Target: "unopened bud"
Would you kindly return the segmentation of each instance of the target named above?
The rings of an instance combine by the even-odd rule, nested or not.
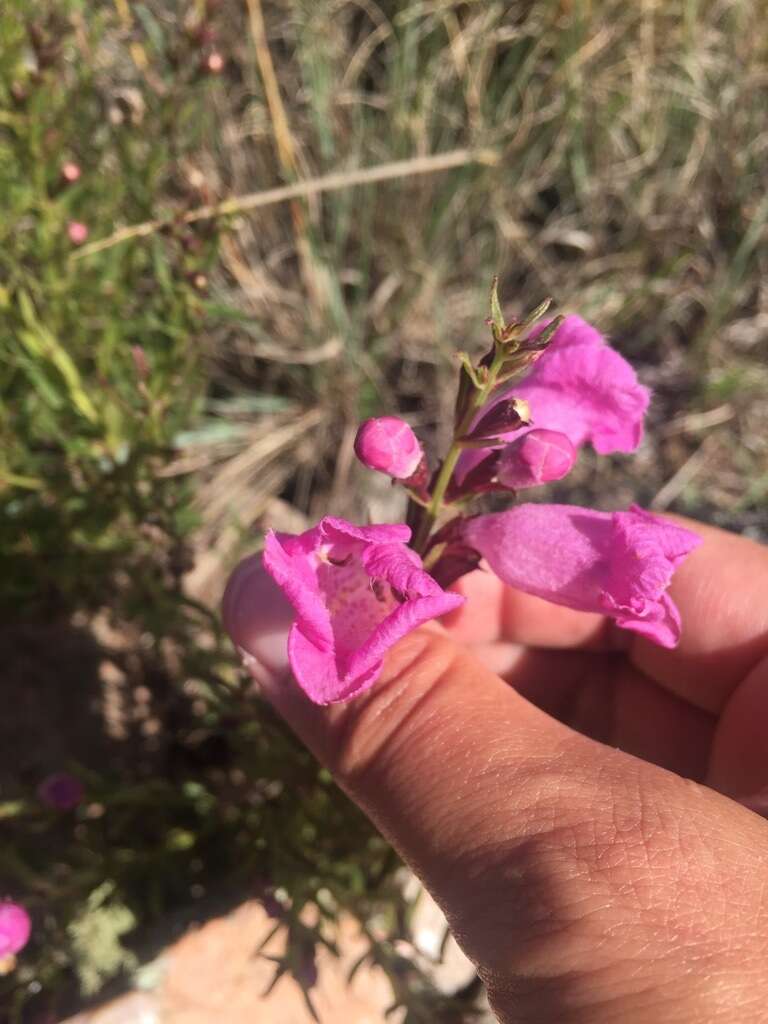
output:
[[[206,57],[204,64],[205,69],[208,73],[216,75],[221,73],[223,71],[225,64],[225,60],[222,54],[217,51],[213,51]]]
[[[523,399],[509,398],[497,402],[477,423],[466,436],[461,439],[467,441],[478,441],[489,440],[510,432],[531,422],[529,403]]]
[[[89,235],[89,229],[87,225],[78,221],[71,221],[67,226],[67,234],[73,245],[82,245],[87,239]]]
[[[399,480],[407,480],[415,474],[424,460],[424,454],[421,444],[410,426],[404,421],[395,417],[382,417],[366,420],[358,430],[354,445],[357,457],[367,468],[379,471]]]
[[[497,481],[505,487],[517,490],[540,485],[560,479],[570,471],[576,461],[577,451],[567,436],[559,432],[543,429],[534,429],[509,444],[500,452],[496,473]]]
[[[130,347],[131,356],[133,361],[137,376],[141,382],[148,380],[150,372],[149,363],[144,349],[141,345],[135,344]]]

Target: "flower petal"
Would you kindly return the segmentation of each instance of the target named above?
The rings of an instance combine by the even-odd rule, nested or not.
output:
[[[619,353],[608,345],[597,329],[573,314],[565,319],[550,344],[521,383],[513,386],[514,396],[529,401],[534,426],[565,433],[576,447],[590,441],[600,454],[635,451],[642,440],[643,419],[649,403],[650,391],[638,382],[634,369]]]
[[[271,531],[266,536],[263,557],[263,565],[284,592],[295,609],[303,630],[316,646],[330,648],[332,644],[332,634],[329,614],[318,593],[316,570],[313,560],[315,551],[320,547],[323,538],[322,527],[318,526],[300,535],[277,534]]]
[[[463,529],[464,540],[482,555],[499,578],[518,589],[560,605],[610,615],[620,626],[636,631],[663,646],[674,647],[680,636],[680,613],[666,592],[676,567],[700,542],[698,535],[635,507],[625,512],[607,513],[575,506],[522,504],[506,512],[469,519]]]
[[[618,352],[609,346],[597,330],[578,316],[572,315],[565,318],[548,346],[535,363],[526,377],[495,396],[495,403],[513,397],[529,402],[532,425],[499,435],[503,440],[510,441],[536,428],[558,431],[566,435],[576,448],[589,441],[600,454],[635,451],[642,440],[644,416],[650,400],[650,391],[640,384],[632,367]],[[486,456],[488,449],[475,449],[462,453],[457,476],[460,481],[469,470]]]
[[[265,544],[264,565],[289,598],[298,615],[288,638],[288,657],[296,679],[313,701],[324,704],[348,699],[372,685],[381,670],[384,655],[390,647],[414,628],[457,607],[464,600],[460,595],[445,592],[423,568],[420,557],[403,543],[410,537],[410,529],[403,524],[359,527],[339,519],[326,518],[316,527],[299,536],[269,534]]]

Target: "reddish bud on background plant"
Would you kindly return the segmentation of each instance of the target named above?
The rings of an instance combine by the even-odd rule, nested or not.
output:
[[[557,431],[535,428],[507,446],[500,452],[496,472],[497,481],[504,487],[517,490],[540,485],[561,479],[569,473],[577,458],[577,451],[567,436]]]
[[[144,348],[140,345],[132,345],[130,349],[136,373],[141,383],[148,379],[150,372],[149,363]]]
[[[357,457],[366,467],[386,474],[397,480],[407,480],[415,474],[424,458],[424,454],[421,444],[410,426],[404,421],[395,417],[382,417],[366,420],[358,430],[354,446]]]
[[[41,802],[54,809],[64,811],[71,810],[81,803],[85,794],[84,786],[80,780],[71,774],[62,772],[50,775],[43,780],[38,788],[37,793]]]
[[[222,54],[217,51],[212,51],[206,58],[204,62],[204,69],[210,74],[216,75],[221,73],[225,66],[225,60]]]
[[[71,221],[67,226],[67,234],[73,245],[82,245],[89,237],[89,229],[87,225],[82,222],[76,221]]]
[[[72,161],[68,161],[63,164],[61,170],[61,176],[64,181],[69,184],[75,183],[81,176],[81,169],[78,164]]]

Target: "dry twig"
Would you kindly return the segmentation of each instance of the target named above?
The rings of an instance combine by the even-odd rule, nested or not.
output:
[[[492,150],[457,149],[446,153],[395,161],[347,172],[337,172],[300,182],[228,199],[191,210],[178,217],[159,218],[123,228],[74,252],[70,258],[76,261],[136,238],[146,237],[174,223],[189,224],[204,220],[233,215],[302,197],[405,177],[436,173],[469,164],[496,165],[499,156]]]

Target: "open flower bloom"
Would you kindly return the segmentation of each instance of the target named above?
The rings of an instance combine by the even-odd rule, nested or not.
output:
[[[354,526],[341,519],[326,517],[315,527],[300,535],[267,534],[263,558],[264,566],[289,599],[298,614],[288,639],[288,658],[297,681],[314,703],[325,704],[346,700],[368,689],[379,675],[386,651],[414,628],[459,606],[464,598],[444,591],[423,568],[420,557],[406,546],[411,530],[405,525]]]
[[[701,541],[697,535],[634,506],[627,511],[608,513],[574,506],[523,504],[501,513],[475,517],[464,524],[463,539],[481,554],[499,578],[513,587],[556,604],[611,616],[620,626],[634,631],[665,647],[674,647],[679,640],[681,624],[678,609],[666,592],[676,567]]]
[[[620,354],[609,346],[596,329],[574,314],[564,319],[551,341],[523,380],[515,382],[495,397],[494,402],[512,396],[529,402],[532,425],[499,436],[509,442],[535,427],[562,432],[576,448],[588,442],[601,454],[635,451],[642,440],[643,419],[649,403],[650,392],[638,382],[635,371]],[[488,453],[481,449],[463,453],[458,474],[460,479]]]
[[[0,959],[13,956],[25,946],[30,936],[31,928],[31,923],[29,915],[24,907],[11,901],[0,901]]]

